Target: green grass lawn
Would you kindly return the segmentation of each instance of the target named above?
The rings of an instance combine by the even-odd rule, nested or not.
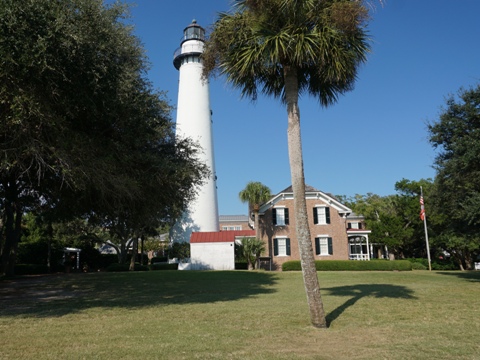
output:
[[[329,329],[316,329],[310,326],[301,272],[251,272],[245,271],[223,272],[151,271],[130,273],[96,273],[43,276],[0,281],[0,359],[352,359],[480,359],[480,272],[320,272],[319,276],[325,308],[330,325]]]

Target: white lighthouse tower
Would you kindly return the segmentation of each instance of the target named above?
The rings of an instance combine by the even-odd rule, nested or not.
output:
[[[191,138],[200,145],[199,160],[209,167],[211,174],[208,180],[199,188],[196,199],[191,203],[181,219],[177,221],[170,234],[173,241],[182,241],[189,242],[191,232],[202,232],[219,231],[217,193],[213,143],[212,124],[208,81],[202,78],[203,65],[200,57],[204,50],[205,30],[194,21],[184,29],[180,48],[175,51],[173,64],[179,72],[179,84],[176,123],[176,138]]]

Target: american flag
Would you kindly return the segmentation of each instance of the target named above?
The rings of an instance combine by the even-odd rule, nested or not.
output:
[[[424,202],[423,195],[421,195],[420,200],[421,209],[420,214],[420,218],[423,222],[425,218],[425,213]]]

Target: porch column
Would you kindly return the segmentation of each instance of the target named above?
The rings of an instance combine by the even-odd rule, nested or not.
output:
[[[369,244],[368,235],[365,235],[366,239],[367,249],[367,259],[369,262],[370,258],[370,251]]]

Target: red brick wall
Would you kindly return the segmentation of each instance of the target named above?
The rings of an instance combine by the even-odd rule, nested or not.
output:
[[[312,248],[315,254],[315,238],[319,235],[327,235],[332,238],[333,255],[324,256],[316,255],[314,260],[348,260],[348,240],[346,230],[346,221],[338,212],[335,208],[324,203],[319,199],[307,199],[307,210],[312,244]],[[276,203],[274,207],[279,206],[286,206],[289,210],[289,225],[281,226],[277,226],[273,225],[272,216],[272,208],[268,209],[260,219],[261,236],[267,245],[267,250],[266,255],[272,257],[273,261],[272,270],[281,270],[281,266],[284,262],[292,260],[300,260],[297,237],[295,230],[295,215],[293,199],[289,200],[282,200]],[[274,256],[273,240],[279,236],[287,236],[290,240],[291,256]],[[323,204],[330,207],[330,224],[324,225],[314,225],[313,208],[317,205],[321,205]]]
[[[241,226],[241,230],[252,230],[248,223],[248,221],[244,222],[235,221],[231,221],[231,222],[226,221],[224,222],[220,222],[219,225],[220,231],[222,231],[224,226],[232,226],[236,227],[237,226]]]

